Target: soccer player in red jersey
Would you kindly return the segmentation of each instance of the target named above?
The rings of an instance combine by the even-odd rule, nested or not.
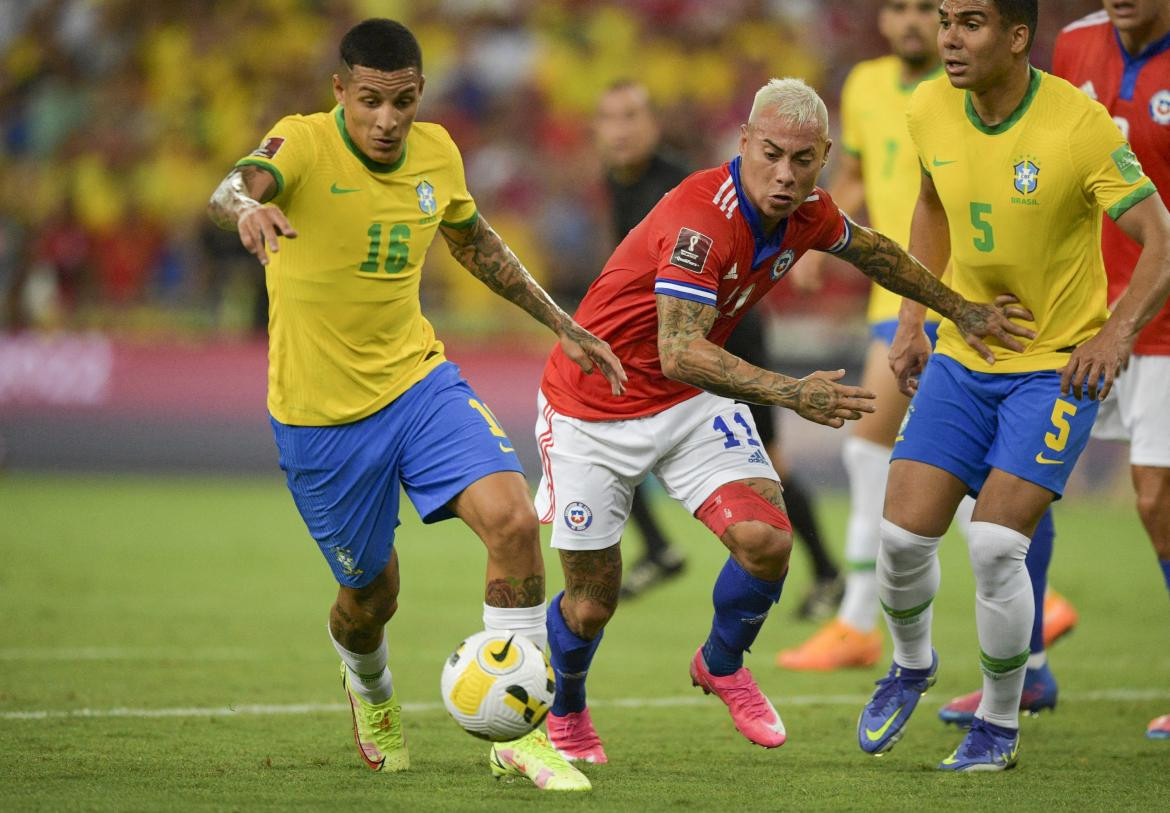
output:
[[[734,400],[788,407],[811,421],[837,428],[874,408],[870,391],[840,383],[845,371],[817,372],[799,379],[761,369],[722,349],[742,315],[777,283],[801,255],[811,249],[833,252],[892,290],[927,304],[954,321],[974,348],[991,359],[981,336],[1020,348],[1014,337],[1033,334],[1008,318],[1031,316],[1009,298],[978,305],[956,295],[887,237],[851,222],[815,183],[830,146],[827,111],[817,94],[799,79],[771,80],[757,94],[734,161],[693,174],[668,194],[620,244],[577,310],[576,319],[608,342],[629,375],[625,396],[616,397],[576,371],[561,351],[553,350],[542,379],[537,433],[544,471],[536,505],[543,522],[553,522],[552,545],[560,551],[567,587],[549,603],[548,618],[551,657],[559,689],[548,723],[550,739],[567,758],[603,762],[606,756],[586,708],[585,679],[603,630],[616,608],[622,568],[619,543],[635,486],[649,473],[717,535],[731,554],[714,585],[715,614],[709,638],[695,653],[690,668],[693,684],[725,701],[740,732],[755,744],[777,748],[787,738],[780,718],[742,662],[783,585],[792,537],[778,476],[761,447],[750,411]]]
[[[1170,3],[1165,0],[1104,0],[1104,9],[1067,25],[1056,40],[1052,70],[1104,105],[1122,131],[1165,203],[1170,204]],[[1137,337],[1128,370],[1118,379],[1111,396],[1102,404],[1092,435],[1100,438],[1129,441],[1132,480],[1136,491],[1138,512],[1154,546],[1167,586],[1170,590],[1170,415],[1165,406],[1170,400],[1170,305],[1166,305]],[[1141,248],[1109,218],[1103,220],[1102,247],[1112,303],[1128,286]],[[1149,723],[1147,737],[1170,740],[1170,715],[1164,715]]]

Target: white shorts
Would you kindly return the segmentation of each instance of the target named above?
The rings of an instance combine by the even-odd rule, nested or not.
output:
[[[542,479],[536,495],[536,510],[543,523],[553,523],[552,547],[573,550],[601,550],[619,542],[631,508],[634,490],[650,472],[655,474],[669,494],[693,513],[721,485],[748,478],[780,479],[759,440],[750,409],[727,398],[705,392],[652,416],[614,421],[586,421],[558,414],[540,393],[536,434],[542,460]]]
[[[1092,432],[1093,437],[1106,440],[1128,441],[1130,445],[1130,463],[1137,466],[1170,467],[1170,383],[1170,356],[1154,355],[1133,355],[1128,367],[1116,381],[1109,395],[1101,405]]]

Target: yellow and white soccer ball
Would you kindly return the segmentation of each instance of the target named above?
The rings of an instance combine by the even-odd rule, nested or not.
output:
[[[447,659],[441,675],[441,692],[446,709],[459,725],[474,736],[493,741],[505,741],[519,738],[533,730],[544,720],[555,698],[555,677],[543,651],[527,638],[519,635],[482,631],[465,639]]]

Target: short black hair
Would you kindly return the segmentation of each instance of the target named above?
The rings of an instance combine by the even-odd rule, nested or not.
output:
[[[341,41],[339,49],[341,61],[351,70],[358,65],[376,70],[390,72],[412,67],[422,73],[422,56],[418,41],[408,28],[399,22],[384,18],[371,18],[358,23],[345,34]]]
[[[1026,25],[1029,30],[1029,35],[1025,53],[1029,52],[1034,41],[1038,23],[1038,0],[993,0],[1005,25],[1010,26],[1021,24]]]

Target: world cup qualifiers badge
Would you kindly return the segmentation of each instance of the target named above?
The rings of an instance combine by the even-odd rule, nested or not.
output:
[[[419,208],[425,215],[431,215],[435,213],[437,209],[437,205],[434,193],[434,187],[428,182],[423,179],[416,187]]]
[[[590,508],[583,502],[575,501],[567,505],[564,512],[564,516],[567,527],[574,531],[583,531],[589,527],[592,521],[593,516]]]

